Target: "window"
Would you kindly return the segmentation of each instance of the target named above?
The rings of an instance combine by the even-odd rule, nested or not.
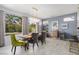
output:
[[[6,14],[5,27],[5,32],[7,33],[18,32],[22,32],[22,18],[18,16],[7,14]]]
[[[29,32],[38,32],[39,26],[41,26],[41,20],[37,18],[31,17],[29,19]]]
[[[48,21],[46,20],[44,21],[43,22],[43,30],[48,32]]]
[[[46,20],[42,22],[44,23],[42,24],[47,25],[48,23],[48,21]]]
[[[66,17],[65,19],[64,17],[64,22],[74,21],[75,20],[74,17]]]

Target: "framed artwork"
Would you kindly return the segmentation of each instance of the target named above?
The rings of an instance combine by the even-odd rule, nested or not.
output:
[[[64,29],[68,29],[68,25],[69,24],[65,23],[61,25],[61,28]]]
[[[58,21],[52,21],[52,31],[58,30]]]

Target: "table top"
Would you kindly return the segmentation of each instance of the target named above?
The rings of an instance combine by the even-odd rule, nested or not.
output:
[[[20,35],[19,37],[24,39],[29,40],[32,38],[32,34],[30,33],[31,34],[24,35]],[[39,37],[41,34],[40,32]]]
[[[24,35],[21,37],[28,38],[32,38],[32,35]]]
[[[28,34],[29,35],[21,35],[18,37],[25,38],[32,38],[32,35]]]

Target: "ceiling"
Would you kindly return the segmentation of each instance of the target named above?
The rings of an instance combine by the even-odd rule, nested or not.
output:
[[[49,18],[62,15],[71,13],[76,12],[77,12],[78,6],[77,4],[3,4],[3,6],[11,10],[23,13],[27,15],[33,16],[44,19],[47,18]]]

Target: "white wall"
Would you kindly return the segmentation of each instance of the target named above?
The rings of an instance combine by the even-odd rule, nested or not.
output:
[[[5,16],[4,11],[0,10],[0,46],[4,46],[4,18]]]

